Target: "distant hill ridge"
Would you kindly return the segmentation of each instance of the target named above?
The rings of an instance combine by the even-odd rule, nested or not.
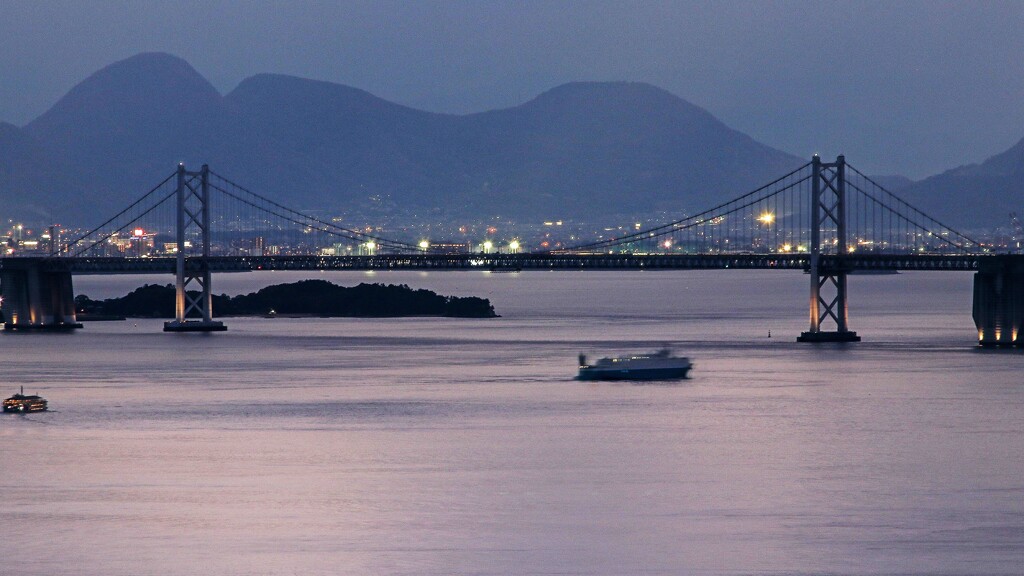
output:
[[[1009,212],[1024,214],[1024,139],[1004,152],[991,157],[981,163],[962,166],[911,184],[899,190],[899,195],[912,204],[923,206],[936,206],[937,217],[956,227],[959,222],[967,222],[975,226],[989,228],[1009,226]]]
[[[75,86],[48,111],[22,128],[0,123],[0,202],[7,213],[86,225],[99,221],[129,203],[182,161],[195,166],[207,162],[219,172],[295,208],[341,214],[354,210],[366,213],[402,212],[432,218],[479,218],[496,215],[536,221],[558,218],[606,222],[623,215],[694,212],[751,189],[807,161],[762,144],[724,124],[707,111],[659,88],[636,82],[573,82],[552,89],[517,107],[465,115],[436,114],[396,104],[349,86],[276,74],[259,74],[246,79],[224,96],[185,61],[169,54],[145,53],[109,65]],[[1008,175],[1023,164],[1019,154],[992,165]],[[950,203],[924,196],[922,209],[941,209]],[[896,178],[887,182],[916,191],[921,183],[912,184]],[[988,171],[987,162],[968,178],[973,182]]]

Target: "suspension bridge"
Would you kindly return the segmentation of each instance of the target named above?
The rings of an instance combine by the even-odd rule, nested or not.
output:
[[[671,269],[796,269],[809,274],[809,329],[797,339],[806,342],[847,342],[860,340],[848,324],[847,275],[859,271],[974,271],[974,315],[981,345],[1021,345],[1017,335],[1024,320],[1024,257],[994,254],[971,238],[915,208],[846,162],[843,155],[828,163],[815,156],[808,163],[760,187],[703,211],[681,214],[678,219],[646,229],[607,235],[555,250],[504,253],[476,252],[448,253],[426,243],[386,237],[289,208],[205,167],[193,172],[182,165],[144,195],[100,225],[54,247],[48,257],[0,258],[2,305],[7,331],[77,328],[72,280],[73,274],[174,274],[176,279],[176,318],[164,324],[167,331],[219,331],[227,328],[213,317],[211,284],[213,272],[272,270],[648,270]],[[143,252],[144,243],[156,244],[161,237],[166,241]]]

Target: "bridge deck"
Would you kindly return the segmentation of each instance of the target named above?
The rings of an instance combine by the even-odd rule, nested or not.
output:
[[[610,255],[588,254],[544,254],[383,255],[367,256],[215,256],[208,259],[209,270],[219,272],[236,272],[266,270],[449,270],[513,271],[520,270],[646,270],[723,269],[761,269],[806,270],[809,265],[809,254],[723,254],[701,255],[669,254],[616,254]],[[900,271],[905,270],[976,271],[984,260],[998,257],[994,255],[957,255],[913,254],[907,255],[821,255],[821,267],[849,271]],[[133,274],[174,273],[176,262],[174,257],[141,258],[93,257],[73,258],[0,258],[0,268],[20,268],[32,265],[71,271],[75,274]],[[202,269],[201,258],[191,258],[187,261],[189,270]]]

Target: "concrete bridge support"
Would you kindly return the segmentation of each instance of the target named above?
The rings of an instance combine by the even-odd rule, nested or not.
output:
[[[6,259],[0,272],[0,289],[3,293],[0,308],[4,314],[4,330],[30,330],[59,331],[82,328],[76,319],[71,271],[53,267],[52,261],[32,259]]]
[[[993,257],[982,261],[974,279],[973,317],[978,331],[979,344],[983,346],[1024,346],[1024,339],[1020,333],[1024,323],[1024,257],[1007,255]]]

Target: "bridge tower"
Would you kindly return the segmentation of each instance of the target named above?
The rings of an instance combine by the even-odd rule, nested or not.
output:
[[[810,328],[796,339],[801,342],[860,342],[860,337],[848,328],[847,297],[847,275],[849,271],[842,263],[842,258],[822,259],[823,232],[834,231],[834,254],[843,255],[848,252],[846,230],[846,164],[844,155],[839,155],[834,163],[823,163],[817,154],[812,157],[810,267]],[[822,330],[822,324],[830,319],[835,325],[835,330],[830,331]]]
[[[199,172],[188,171],[182,162],[177,169],[177,214],[176,309],[176,319],[164,323],[164,332],[199,332],[222,331],[227,329],[223,323],[212,319],[212,305],[211,274],[209,269],[210,243],[210,216],[209,167],[204,164]],[[198,231],[201,239],[201,258],[186,257],[186,240],[189,233]],[[194,281],[199,289],[199,294],[195,298],[186,290]],[[186,319],[194,310],[202,318],[197,320]]]

